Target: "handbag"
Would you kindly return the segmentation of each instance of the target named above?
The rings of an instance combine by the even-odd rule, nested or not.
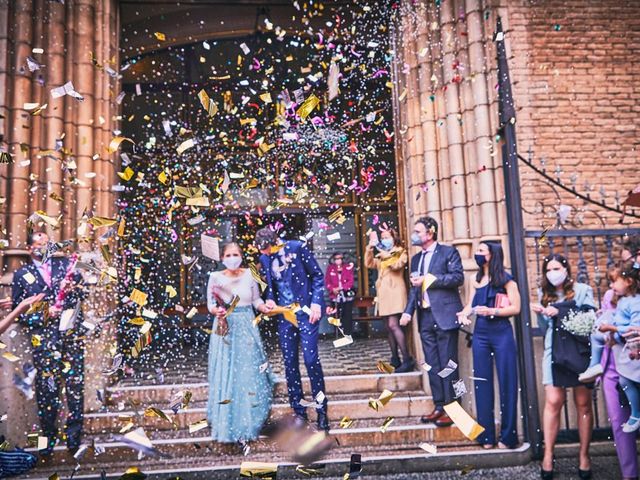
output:
[[[578,379],[578,375],[585,370],[589,365],[591,352],[589,336],[577,336],[561,327],[562,319],[572,311],[593,310],[593,307],[587,307],[577,308],[575,301],[569,301],[567,302],[560,302],[553,304],[559,311],[558,315],[553,318],[552,345],[552,359],[553,381],[554,386],[567,387],[571,387],[583,385]]]
[[[507,294],[503,293],[498,293],[495,298],[495,303],[494,308],[506,308],[512,305]]]

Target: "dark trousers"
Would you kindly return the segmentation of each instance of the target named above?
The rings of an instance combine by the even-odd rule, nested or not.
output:
[[[44,436],[48,437],[50,447],[54,443],[58,433],[56,422],[59,411],[62,405],[61,394],[62,386],[64,386],[68,413],[65,429],[68,448],[79,447],[82,433],[84,402],[84,341],[74,335],[66,336],[62,333],[51,330],[47,330],[40,333],[43,343],[33,351],[34,366],[37,371],[35,382],[35,391],[41,428]]]
[[[459,378],[458,368],[444,379],[438,375],[447,365],[450,359],[458,364],[458,329],[443,330],[438,326],[430,309],[424,310],[419,308],[418,313],[420,335],[426,363],[432,367],[429,373],[429,379],[433,400],[436,408],[441,408],[445,405],[455,400],[453,385]]]
[[[353,331],[353,301],[349,301],[345,302],[334,302],[333,305],[336,310],[336,317],[340,319],[342,326],[343,331],[345,335],[352,335]]]
[[[325,393],[325,383],[318,350],[319,322],[311,324],[307,315],[298,311],[297,318],[299,329],[281,317],[278,321],[278,334],[280,347],[284,358],[285,370],[290,405],[297,415],[305,415],[306,408],[299,404],[303,397],[303,392],[299,361],[299,349],[302,345],[302,352],[314,399],[319,392]],[[326,413],[326,399],[323,408]]]
[[[518,444],[517,433],[517,360],[516,347],[512,327],[507,319],[490,320],[479,317],[477,320],[472,342],[473,365],[474,377],[486,380],[474,380],[477,417],[477,422],[486,429],[476,440],[481,444],[488,444],[492,445],[496,443],[495,426],[493,364],[495,360],[498,379],[500,399],[501,423],[500,441],[509,447],[514,447]],[[483,323],[489,324],[483,329]]]

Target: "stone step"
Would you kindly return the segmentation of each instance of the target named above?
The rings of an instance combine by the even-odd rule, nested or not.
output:
[[[336,442],[335,448],[360,448],[364,446],[383,445],[388,448],[402,447],[417,449],[420,443],[425,442],[436,444],[440,446],[459,446],[472,445],[456,427],[437,427],[432,424],[421,424],[418,417],[400,419],[387,427],[385,432],[381,432],[382,421],[370,419],[355,423],[353,427],[345,429],[332,428],[330,434]],[[167,458],[198,458],[215,456],[217,458],[242,457],[239,447],[235,445],[221,444],[210,440],[209,429],[190,435],[187,430],[152,432],[148,432],[154,446],[161,456]],[[104,463],[110,459],[135,462],[138,456],[138,452],[118,439],[105,439],[95,438],[95,446],[105,451],[97,456],[89,452],[84,455],[81,461],[83,465]],[[252,458],[258,455],[268,454],[276,461],[288,461],[288,455],[278,449],[274,443],[262,437],[250,444],[251,448],[248,456]],[[50,462],[56,464],[63,464],[71,458],[64,446],[56,446]]]
[[[367,419],[384,419],[390,416],[395,418],[419,416],[429,412],[433,409],[432,397],[425,395],[408,395],[404,392],[399,392],[387,405],[377,411],[368,406],[368,399],[365,393],[361,399],[329,399],[328,409],[330,418],[335,422],[346,416],[354,420]],[[169,430],[174,427],[167,421],[157,417],[135,417],[135,411],[124,411],[120,412],[96,412],[84,414],[84,431],[88,434],[110,433],[117,432],[127,421],[118,421],[119,417],[132,417],[136,425],[151,430]],[[174,414],[171,410],[162,409],[164,413],[176,423],[179,429],[187,429],[189,424],[197,422],[206,418],[206,407],[199,406]],[[272,407],[271,418],[279,418],[291,412],[288,403],[274,403]],[[310,419],[314,421],[316,414],[315,409],[309,408],[308,411]]]
[[[531,460],[530,445],[526,443],[513,450],[485,450],[467,441],[464,445],[439,445],[437,455],[427,454],[415,444],[393,445],[369,444],[365,446],[336,446],[322,459],[311,467],[317,468],[312,477],[341,477],[348,471],[351,454],[362,454],[363,475],[377,474],[382,475],[392,472],[420,472],[424,475],[431,471],[456,470],[467,472],[471,468],[489,468],[500,466],[525,464]],[[55,472],[62,478],[68,478],[72,473],[75,480],[101,478],[102,470],[106,479],[118,479],[126,469],[134,465],[147,475],[147,480],[164,480],[178,477],[184,480],[212,480],[238,478],[242,461],[253,461],[278,463],[278,478],[308,478],[303,474],[296,472],[296,465],[284,454],[251,452],[248,456],[210,454],[194,457],[184,456],[173,458],[144,458],[133,463],[128,459],[114,456],[107,458],[104,453],[102,458],[95,462],[83,459],[75,472],[76,463],[73,458],[58,451],[51,460],[40,464],[28,474],[20,477],[31,480],[48,480]],[[465,473],[451,473],[451,479]]]
[[[409,391],[414,391],[422,389],[422,375],[419,371],[396,374],[372,374],[329,376],[325,378],[325,387],[327,396],[345,393],[371,393],[372,396],[386,389],[396,392]],[[192,402],[205,402],[208,395],[208,382],[197,383],[129,386],[114,386],[106,389],[106,405],[114,405],[121,401],[129,400],[142,405],[149,406],[168,405],[175,393],[187,390],[192,392]],[[275,396],[285,398],[287,394],[286,382],[284,379],[280,379],[276,385]],[[303,377],[303,388],[306,394],[310,396],[310,390],[309,378]]]

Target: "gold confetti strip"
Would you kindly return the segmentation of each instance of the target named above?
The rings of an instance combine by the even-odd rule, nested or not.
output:
[[[164,33],[160,32],[154,32],[154,35],[157,40],[162,42],[166,40],[166,36]]]
[[[311,94],[300,106],[296,111],[296,115],[298,115],[304,121],[311,113],[320,103],[320,99],[313,94]]]
[[[204,429],[208,427],[208,423],[207,419],[203,419],[201,420],[188,425],[189,433],[192,434],[200,430]]]
[[[218,112],[218,108],[216,103],[211,99],[204,89],[203,89],[198,93],[198,97],[202,106],[207,112],[210,117],[212,117]]]
[[[110,219],[112,218],[94,216],[89,219],[88,218],[88,223],[95,227],[95,228],[106,227],[111,226],[117,223],[117,219]]]
[[[385,433],[388,428],[394,420],[394,417],[387,417],[384,421],[381,427],[380,426],[380,431],[383,433]]]
[[[162,410],[155,407],[149,407],[145,409],[144,414],[145,417],[155,417],[160,418],[170,423],[175,427],[173,428],[177,428],[177,424],[165,414]]]
[[[250,461],[252,462],[242,462],[240,468],[240,477],[258,478],[275,480],[278,467],[278,463],[258,462]]]
[[[13,156],[10,153],[6,152],[0,152],[0,164],[13,164],[14,162]]]
[[[344,429],[349,428],[353,425],[354,421],[355,420],[353,420],[347,416],[344,416],[340,421],[339,426]]]
[[[444,406],[444,410],[461,432],[470,440],[475,440],[485,429],[481,426],[464,410],[460,404],[455,401]]]
[[[382,361],[378,361],[377,364],[377,369],[382,373],[392,374],[395,370],[393,366],[392,367],[389,363]]]
[[[107,148],[107,152],[109,153],[113,153],[118,150],[122,142],[127,141],[135,145],[135,143],[132,139],[125,137],[119,136],[115,136],[110,142],[108,147]]]

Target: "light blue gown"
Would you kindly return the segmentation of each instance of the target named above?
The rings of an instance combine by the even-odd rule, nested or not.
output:
[[[212,305],[216,296],[225,302],[229,302],[233,294],[240,296],[240,302],[233,312],[227,318],[229,329],[224,337],[217,335],[218,319],[214,321],[210,342],[208,368],[209,396],[207,410],[207,417],[212,430],[212,439],[219,442],[229,442],[248,441],[256,439],[269,414],[272,405],[274,378],[264,350],[258,327],[253,325],[255,307],[262,303],[257,285],[248,269],[240,277],[234,278],[229,277],[220,272],[212,273],[209,280],[207,296],[208,304]]]

